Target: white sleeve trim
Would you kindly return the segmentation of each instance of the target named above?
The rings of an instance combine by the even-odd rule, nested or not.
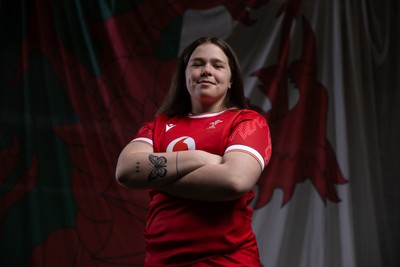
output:
[[[140,141],[150,144],[152,147],[153,145],[153,141],[151,139],[142,137],[139,137],[134,139],[130,142],[139,141]]]
[[[261,154],[256,150],[248,146],[242,145],[231,145],[233,146],[229,146],[225,151],[225,153],[226,153],[230,151],[242,151],[251,155],[258,161],[260,165],[262,170],[264,170],[265,165],[264,160]]]

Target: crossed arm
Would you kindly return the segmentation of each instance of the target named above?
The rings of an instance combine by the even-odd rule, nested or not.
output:
[[[249,192],[257,181],[262,171],[259,162],[252,156],[243,152],[230,152],[224,155],[223,157],[199,150],[194,150],[174,152],[154,153],[152,146],[143,142],[132,142],[124,148],[119,157],[116,170],[116,178],[119,183],[129,188],[153,188],[177,196],[190,199],[206,201],[222,201],[236,199]]]

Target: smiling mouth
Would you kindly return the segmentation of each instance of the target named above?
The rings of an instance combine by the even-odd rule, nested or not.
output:
[[[213,82],[206,80],[201,80],[196,83],[200,84],[215,84]]]

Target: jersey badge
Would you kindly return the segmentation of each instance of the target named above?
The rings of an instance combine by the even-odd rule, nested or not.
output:
[[[206,129],[212,129],[216,128],[216,125],[224,121],[220,120],[215,120],[217,121],[210,122],[209,127]]]

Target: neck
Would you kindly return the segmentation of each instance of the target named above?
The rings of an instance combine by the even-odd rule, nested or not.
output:
[[[193,115],[195,115],[207,113],[217,113],[225,110],[228,108],[221,108],[223,107],[216,109],[193,109],[191,113]]]
[[[214,103],[216,104],[206,105],[192,105],[192,109],[191,114],[197,115],[195,114],[210,113],[217,113],[227,109],[228,108],[221,104],[223,103]]]

